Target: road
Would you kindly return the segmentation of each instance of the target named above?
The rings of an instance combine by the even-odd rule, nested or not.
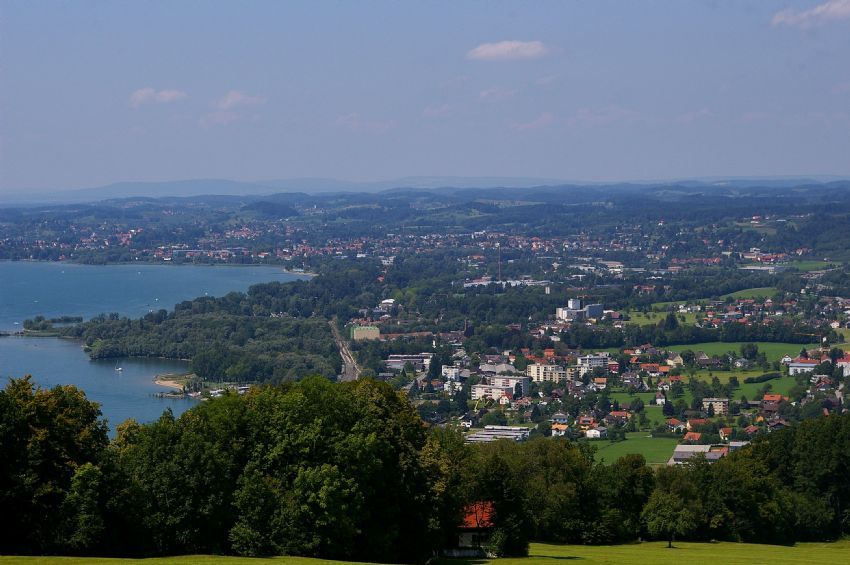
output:
[[[340,353],[343,363],[343,371],[340,377],[341,381],[351,381],[356,380],[359,374],[359,369],[346,341],[342,337],[337,326],[336,318],[329,321],[333,336]]]

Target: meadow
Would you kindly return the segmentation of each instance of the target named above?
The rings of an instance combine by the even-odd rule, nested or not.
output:
[[[773,287],[758,287],[754,288],[745,289],[724,295],[719,298],[724,299],[730,297],[737,299],[764,298],[774,298],[779,292],[777,288]]]
[[[769,362],[777,361],[787,354],[793,357],[797,356],[802,348],[810,349],[820,346],[816,343],[804,344],[776,342],[755,342],[761,352],[765,353],[768,361]],[[667,349],[673,351],[680,352],[688,349],[695,352],[703,351],[708,355],[720,355],[729,351],[734,352],[740,356],[740,349],[744,342],[704,342],[686,345],[669,346]]]
[[[675,438],[652,438],[648,432],[628,432],[625,441],[613,442],[602,440],[590,442],[597,449],[595,457],[597,461],[603,461],[609,465],[621,457],[629,454],[642,454],[649,465],[661,465],[666,463],[678,442]]]
[[[777,563],[786,565],[850,563],[850,540],[830,543],[802,543],[792,546],[779,546],[725,542],[707,543],[675,542],[673,549],[668,549],[666,542],[650,542],[609,546],[585,546],[532,543],[527,558],[478,559],[444,559],[437,561],[443,565],[483,565],[492,563],[498,565],[528,565],[542,563],[556,564],[567,560],[589,565],[642,565],[648,563],[663,565],[677,565],[681,563],[722,563],[726,565],[748,565],[752,563]],[[246,558],[201,555],[144,559],[108,559],[65,557],[0,557],[0,565],[114,565],[132,563],[142,565],[261,565],[266,563],[276,565],[340,565],[348,562],[292,557],[258,558]]]

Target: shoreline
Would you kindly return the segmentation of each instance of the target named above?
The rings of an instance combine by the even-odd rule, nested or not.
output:
[[[174,380],[181,376],[171,373],[162,374],[156,375],[153,380],[154,384],[174,390],[178,390],[182,392],[184,389],[184,385],[176,380]]]
[[[39,263],[72,265],[89,267],[145,265],[183,267],[181,266],[210,267],[255,268],[259,267],[272,268],[280,268],[281,272],[290,275],[296,276],[313,277],[318,276],[318,273],[305,271],[294,271],[286,268],[281,264],[260,263],[244,264],[216,263],[193,263],[189,262],[181,263],[177,263],[162,261],[140,261],[110,262],[93,264],[69,260],[64,260],[14,259],[0,259],[0,263]]]

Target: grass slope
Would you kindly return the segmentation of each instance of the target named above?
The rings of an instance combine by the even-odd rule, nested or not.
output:
[[[757,287],[753,288],[745,289],[724,295],[719,298],[724,299],[730,297],[737,299],[762,298],[774,298],[780,291],[774,287]]]
[[[613,546],[568,546],[532,543],[528,558],[508,558],[492,560],[480,559],[463,560],[459,559],[441,560],[442,564],[479,565],[490,563],[498,565],[528,565],[540,563],[560,563],[574,560],[585,565],[643,565],[649,563],[661,565],[678,565],[682,563],[722,563],[726,565],[748,565],[754,563],[775,563],[784,565],[807,564],[830,564],[850,562],[850,540],[831,543],[804,543],[791,547],[721,542],[717,543],[699,543],[677,542],[673,549],[668,549],[665,542],[654,542]],[[265,563],[280,565],[327,565],[341,562],[315,559],[284,557],[265,559],[210,556],[184,556],[178,557],[137,560],[52,557],[0,557],[0,565],[109,565],[123,563],[135,563],[143,565],[259,565]]]

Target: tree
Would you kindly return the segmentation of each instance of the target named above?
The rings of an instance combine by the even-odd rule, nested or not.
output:
[[[673,312],[669,312],[665,318],[663,325],[663,329],[667,332],[671,332],[675,330],[679,327],[679,323],[677,317]]]
[[[507,418],[505,414],[502,410],[491,410],[481,418],[481,424],[486,426],[487,425],[507,425]]]
[[[12,379],[0,393],[0,553],[32,552],[41,553],[52,551],[52,545],[61,538],[62,519],[77,511],[77,523],[82,529],[76,542],[80,548],[96,539],[99,531],[97,524],[97,471],[85,464],[96,465],[107,447],[107,428],[97,404],[89,401],[83,392],[73,386],[58,386],[48,390],[35,386],[30,377]],[[70,498],[79,501],[80,508],[71,510],[65,503]]]
[[[743,343],[740,347],[741,356],[745,359],[750,360],[754,360],[759,353],[759,349],[757,344],[753,343]]]
[[[647,530],[651,536],[668,540],[668,548],[672,548],[676,535],[685,536],[693,530],[694,517],[687,507],[684,501],[677,493],[667,492],[657,488],[652,494],[642,512],[642,517],[646,524]]]

